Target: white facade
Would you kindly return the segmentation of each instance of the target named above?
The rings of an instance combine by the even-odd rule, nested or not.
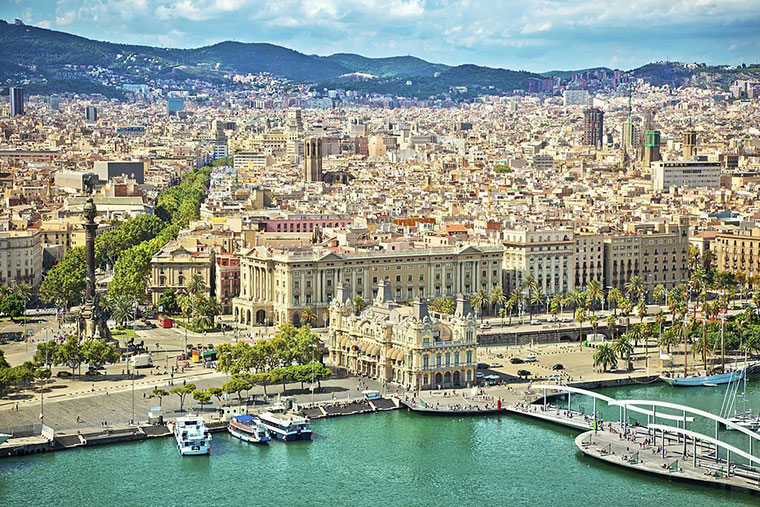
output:
[[[19,231],[0,232],[0,285],[13,286],[14,284],[25,283],[33,287],[40,283],[42,275],[42,251],[41,234],[37,232]]]
[[[688,161],[667,162],[661,161],[651,163],[652,175],[652,184],[654,190],[666,190],[672,187],[711,188],[719,188],[720,184],[721,166],[720,162]]]
[[[563,93],[563,102],[564,106],[588,106],[590,101],[590,93],[586,90],[565,90]]]

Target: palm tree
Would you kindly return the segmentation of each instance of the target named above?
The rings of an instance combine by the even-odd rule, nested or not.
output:
[[[613,349],[609,344],[603,344],[596,348],[593,358],[594,366],[597,367],[601,366],[604,372],[611,366],[616,367],[617,365],[617,358]]]
[[[206,288],[205,282],[203,278],[199,273],[194,273],[191,278],[187,285],[187,291],[193,295],[205,292]]]
[[[507,298],[502,289],[501,286],[494,285],[491,290],[488,297],[490,303],[495,310],[504,305],[507,299]]]
[[[367,306],[368,305],[366,300],[361,295],[357,295],[353,300],[354,307],[357,314],[362,312]],[[433,300],[434,303],[437,300]],[[438,310],[434,310],[432,311],[436,311]],[[441,313],[443,312],[438,312]]]
[[[310,325],[317,322],[317,316],[314,312],[311,306],[306,306],[300,315],[299,320],[300,324],[306,324]]]
[[[537,305],[540,311],[541,305],[546,303],[546,297],[541,289],[537,288],[531,296],[531,302],[530,300],[531,305]]]
[[[431,301],[430,305],[430,309],[434,312],[442,314],[453,314],[455,310],[455,306],[454,301],[446,298],[436,298]]]
[[[629,339],[626,335],[622,335],[613,342],[612,347],[615,353],[619,355],[620,359],[623,359],[630,356],[633,352],[633,347]]]
[[[21,299],[26,303],[30,302],[32,295],[32,287],[25,283],[18,283],[13,291],[13,293]]]
[[[528,305],[530,320],[532,320],[532,292],[537,290],[538,286],[537,282],[533,276],[534,275],[529,275],[523,282],[523,287],[528,288],[528,295],[525,301]]]
[[[639,275],[634,275],[625,285],[626,290],[629,298],[638,302],[641,298],[643,294],[645,289],[643,280]]]
[[[519,312],[519,306],[522,300],[522,295],[519,289],[515,288],[510,294],[510,296],[506,302],[505,307],[509,313],[509,323],[511,326],[512,316],[512,312],[517,307]]]
[[[134,300],[130,296],[122,294],[114,297],[110,300],[112,316],[118,325],[124,326],[126,322],[134,319]]]
[[[626,320],[626,334],[629,329],[629,321],[628,317],[630,316],[633,311],[634,307],[633,303],[630,299],[624,298],[620,303],[620,308],[621,314]]]
[[[579,324],[579,343],[582,339],[582,330],[583,324],[587,319],[587,312],[585,308],[581,307],[580,308],[576,308],[575,313],[575,319]]]
[[[619,303],[623,300],[623,295],[619,288],[611,288],[608,292],[608,305],[614,305],[614,315],[617,315],[617,311]]]
[[[698,340],[693,343],[691,347],[692,357],[695,358],[696,354],[700,354],[703,360],[703,366],[705,371],[707,371],[706,360],[708,352],[708,347],[706,335],[702,335]]]
[[[630,331],[626,333],[629,339],[634,342],[635,347],[639,347],[639,341],[643,340],[644,334],[643,329],[641,325],[635,325],[631,327]]]
[[[672,326],[667,328],[663,332],[659,342],[659,346],[665,348],[668,354],[670,355],[671,347],[677,345],[679,341],[678,337]]]
[[[593,329],[593,332],[596,337],[598,325],[600,318],[597,314],[596,315],[595,313],[590,316],[589,316],[588,320]]]
[[[667,292],[663,284],[659,284],[654,287],[652,296],[654,301],[658,303],[662,303],[665,301]]]
[[[616,316],[611,314],[606,319],[606,324],[610,338],[615,341],[617,333],[616,334],[617,328],[617,320]]]
[[[586,290],[586,293],[590,303],[593,305],[600,301],[603,295],[603,287],[601,283],[597,280],[592,280]]]
[[[204,307],[204,316],[208,318],[210,322],[209,323],[211,328],[213,328],[215,323],[215,317],[221,314],[222,309],[221,306],[215,297],[211,297],[206,303]]]
[[[645,316],[647,316],[648,311],[646,303],[643,301],[637,305],[636,310],[638,316],[639,316],[640,320],[640,324],[643,324],[643,320]]]
[[[484,289],[479,289],[476,293],[471,299],[471,304],[476,311],[480,316],[482,322],[483,318],[482,309],[487,303],[488,297]]]
[[[664,312],[660,309],[654,316],[654,320],[656,325],[658,326],[659,335],[661,336],[662,334],[662,328],[666,321],[666,317]]]
[[[177,299],[177,304],[186,320],[188,320],[192,313],[194,305],[194,298],[186,294],[179,294],[176,299]]]

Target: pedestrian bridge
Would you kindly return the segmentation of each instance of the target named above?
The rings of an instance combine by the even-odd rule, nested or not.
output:
[[[665,458],[668,445],[670,457],[677,455],[679,459],[692,461],[694,470],[704,466],[707,473],[710,469],[719,470],[722,477],[743,476],[760,477],[760,458],[754,452],[760,439],[759,434],[722,417],[700,409],[674,403],[656,400],[619,400],[591,391],[567,385],[535,384],[530,387],[530,392],[542,391],[543,404],[534,403],[517,404],[505,407],[507,411],[581,430],[603,431],[607,434],[616,435],[613,439],[627,440],[640,438]],[[597,401],[619,408],[617,421],[601,421],[597,408]],[[591,415],[572,408],[572,395],[589,397],[594,401]],[[715,424],[712,436],[689,428],[697,416]],[[549,406],[547,396],[549,392],[567,393],[567,408]],[[629,412],[645,415],[647,419],[646,425],[632,427],[627,420]],[[722,424],[736,439],[746,436],[744,443],[726,442],[719,430]],[[707,450],[698,452],[698,448]]]

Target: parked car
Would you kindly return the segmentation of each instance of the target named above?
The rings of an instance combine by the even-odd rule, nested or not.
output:
[[[512,357],[514,358],[510,358],[510,363],[513,364],[523,364],[524,362],[522,359],[517,357]]]
[[[531,374],[531,372],[527,370],[521,369],[522,370],[518,370],[517,375],[520,377],[529,377]]]
[[[491,325],[487,322],[482,322],[480,325],[480,329],[490,329],[491,327]]]
[[[59,371],[56,375],[57,377],[62,378],[70,378],[74,375],[70,372],[65,370],[61,371]]]
[[[561,363],[557,363],[552,366],[552,370],[563,370],[564,368],[564,367]]]
[[[480,371],[476,371],[476,378],[481,379],[484,377],[484,373]]]
[[[486,369],[490,367],[491,366],[487,363],[478,363],[477,365],[477,369]]]
[[[525,356],[524,362],[536,362],[537,360],[536,356],[534,355],[530,355],[526,357]]]
[[[534,319],[530,321],[531,326],[532,325],[539,325],[541,324],[540,320],[536,319]]]
[[[102,373],[100,371],[93,369],[86,371],[85,375],[89,377],[102,375]]]
[[[573,319],[569,317],[563,317],[562,319],[561,317],[561,322],[565,323],[569,323],[573,321]]]
[[[489,366],[492,368],[497,368],[502,367],[502,364],[498,363],[494,363]]]

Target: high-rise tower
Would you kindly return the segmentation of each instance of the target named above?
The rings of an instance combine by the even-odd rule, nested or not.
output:
[[[10,87],[9,91],[10,107],[10,113],[11,117],[24,114],[24,97],[23,88],[17,87]]]
[[[602,148],[603,126],[603,122],[604,112],[598,108],[592,107],[584,111],[583,136],[583,144],[598,148]]]
[[[321,138],[309,138],[304,141],[304,180],[308,182],[322,181],[322,142]]]

